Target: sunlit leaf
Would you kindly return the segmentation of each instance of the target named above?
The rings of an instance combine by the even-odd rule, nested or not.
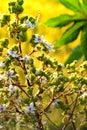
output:
[[[86,24],[83,28],[82,34],[81,37],[81,44],[83,52],[84,56],[85,54],[86,61],[87,59],[87,26]]]
[[[83,55],[82,51],[81,46],[78,45],[77,47],[73,49],[71,54],[65,63],[66,64],[68,64],[74,61],[75,60],[79,60],[82,56]]]
[[[79,127],[79,130],[86,130],[87,128],[87,122],[83,122]]]
[[[74,23],[71,27],[66,30],[59,40],[55,43],[55,47],[65,45],[69,43],[70,42],[74,41],[77,37],[79,33],[81,28],[85,23],[86,22],[78,22]]]
[[[74,11],[76,11],[74,12],[79,11],[80,13],[81,9],[79,0],[59,0],[61,3],[69,9]]]
[[[86,4],[87,4],[87,0],[83,0],[83,3]]]
[[[46,26],[53,27],[62,27],[67,25],[71,22],[81,20],[86,20],[86,17],[83,15],[79,13],[78,13],[74,15],[63,14],[57,17],[52,18],[48,20],[44,23]]]
[[[83,11],[81,12],[85,13],[83,14],[87,16],[87,0],[85,1],[83,1],[82,5],[81,3],[81,7]]]

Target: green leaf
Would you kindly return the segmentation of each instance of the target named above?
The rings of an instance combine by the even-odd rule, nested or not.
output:
[[[75,60],[79,60],[82,56],[83,55],[82,51],[81,46],[78,45],[78,46],[73,49],[71,54],[65,63],[66,64],[68,64],[74,61]]]
[[[46,21],[44,24],[50,27],[60,27],[64,26],[68,24],[72,21],[73,18],[71,17],[74,17],[66,14],[64,14],[57,17],[53,18],[52,18]]]
[[[80,22],[75,22],[71,27],[67,29],[61,37],[55,44],[54,46],[56,47],[59,46],[65,45],[75,40],[79,34],[81,27],[86,23],[82,21],[78,21]]]
[[[83,0],[83,4],[87,4],[87,0]]]
[[[81,44],[83,52],[84,56],[85,54],[86,61],[87,59],[87,26],[86,24],[83,28],[81,38]]]
[[[74,12],[78,11],[79,13],[81,10],[80,4],[79,0],[59,0],[61,3],[69,9],[74,11]]]
[[[83,11],[81,12],[85,13],[83,14],[87,16],[87,0],[85,1],[83,1],[82,5],[81,3],[81,7]]]
[[[71,22],[81,20],[86,20],[87,18],[83,15],[79,13],[77,13],[74,15],[63,14],[57,17],[52,18],[47,20],[44,24],[45,25],[51,27],[62,27],[67,25]]]
[[[83,122],[79,127],[79,130],[86,130],[87,128],[87,122]]]

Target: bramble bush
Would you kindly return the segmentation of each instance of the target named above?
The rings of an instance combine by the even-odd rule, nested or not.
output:
[[[0,39],[0,54],[2,58],[0,62],[0,129],[5,130],[9,129],[10,130],[31,130],[29,129],[36,130],[75,130],[87,130],[87,61],[84,61],[81,65],[77,66],[77,61],[72,62],[72,63],[65,66],[57,61],[55,58],[51,58],[48,54],[50,51],[54,52],[55,50],[54,46],[50,45],[50,43],[41,35],[35,33],[35,28],[37,27],[38,21],[39,16],[35,18],[31,16],[25,16],[20,15],[23,11],[23,0],[13,1],[8,3],[9,9],[9,14],[3,14],[0,18],[0,26],[2,27],[6,26],[8,30],[8,37]],[[24,54],[22,46],[23,42],[27,42],[30,46],[29,54]],[[31,30],[33,30],[33,33],[31,37],[27,37],[27,33]],[[20,77],[25,77],[23,82]],[[13,38],[14,42],[10,44]],[[54,121],[54,116],[56,118]],[[53,115],[50,114],[53,113]]]

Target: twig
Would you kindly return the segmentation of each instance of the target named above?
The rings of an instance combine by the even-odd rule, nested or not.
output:
[[[48,115],[44,112],[45,113],[43,113],[53,126],[58,129],[58,126],[50,119]]]
[[[76,127],[74,122],[72,120],[71,124],[72,122],[73,130],[76,130]]]
[[[65,130],[69,123],[73,115],[74,111],[76,107],[77,102],[79,94],[77,94],[74,106],[70,115],[67,121],[61,130]]]

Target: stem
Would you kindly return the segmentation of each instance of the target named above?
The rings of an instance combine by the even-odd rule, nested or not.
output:
[[[35,51],[36,53],[36,50],[32,50],[32,51],[29,55],[31,56]]]
[[[51,101],[48,105],[49,106],[45,106],[47,107],[43,110],[46,112],[50,107],[54,100],[55,100],[61,97],[62,96],[66,95],[65,92],[60,93],[57,97],[54,98],[54,95]],[[70,82],[68,82],[65,87],[65,89],[68,87],[69,83]]]
[[[41,121],[41,118],[38,112],[36,110],[36,114],[35,112],[38,122],[38,130],[44,130],[43,125]]]
[[[76,130],[76,127],[74,122],[72,120],[71,124],[72,122],[73,130]]]
[[[58,127],[48,116],[44,111],[44,114],[46,117],[54,127],[58,129]]]
[[[18,39],[17,42],[19,46],[19,50],[20,54],[22,54],[21,43],[20,39],[19,41]]]
[[[17,42],[19,46],[19,50],[20,54],[22,54],[21,43],[22,42],[18,39],[17,38]],[[18,27],[19,21],[19,14],[16,14],[16,23]]]
[[[30,97],[22,87],[22,86],[14,83],[12,84],[18,86],[18,89],[19,87],[22,91],[23,92],[24,92],[26,96],[30,98]]]
[[[27,71],[24,63],[23,70],[25,75],[27,75]],[[27,82],[28,86],[32,86],[32,83],[31,85],[29,79],[27,79]]]
[[[69,124],[71,119],[72,119],[74,111],[76,107],[78,99],[79,93],[76,97],[75,103],[71,113],[66,123],[62,129],[60,130],[65,130],[68,125]]]
[[[85,113],[85,119],[87,122],[87,109],[86,105],[84,109]],[[87,106],[87,103],[86,104]]]

